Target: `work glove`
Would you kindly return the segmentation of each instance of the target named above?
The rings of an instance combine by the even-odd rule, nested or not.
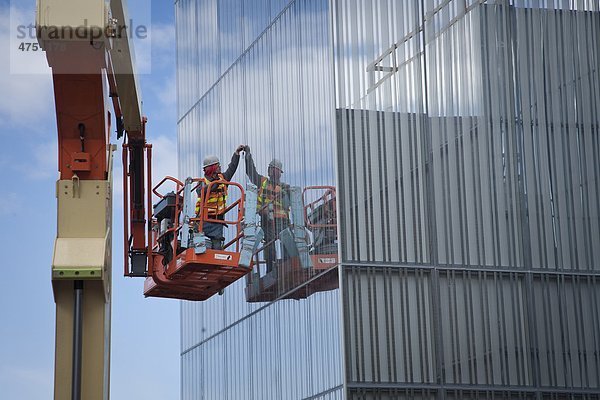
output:
[[[235,153],[238,155],[240,155],[241,151],[244,151],[247,146],[245,145],[240,145],[236,148]]]

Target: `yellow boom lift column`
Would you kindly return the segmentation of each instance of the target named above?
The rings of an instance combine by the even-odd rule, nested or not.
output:
[[[56,335],[54,395],[55,400],[79,399],[102,400],[109,398],[110,321],[111,314],[112,202],[112,154],[115,148],[110,142],[111,120],[110,103],[111,99],[120,135],[126,132],[129,143],[127,148],[138,172],[144,171],[143,153],[146,147],[141,106],[129,41],[126,10],[121,0],[38,0],[36,20],[38,40],[45,52],[53,74],[59,146],[59,179],[57,183],[58,223],[52,266],[52,280],[56,310]],[[133,229],[146,229],[143,198],[135,211]],[[144,182],[130,182],[132,190],[142,194]],[[146,248],[146,243],[135,243],[140,249]]]
[[[110,101],[116,122],[117,139],[123,136],[124,276],[146,278],[144,295],[148,296],[205,301],[248,273],[252,267],[252,254],[259,240],[249,215],[242,229],[246,209],[256,211],[256,187],[248,203],[243,188],[237,183],[217,180],[200,187],[201,179],[188,179],[185,184],[169,176],[151,190],[151,145],[146,143],[145,125],[129,39],[132,28],[125,25],[129,20],[122,0],[37,0],[37,35],[52,70],[57,118],[59,179],[57,183],[58,225],[52,268],[52,278],[56,307],[55,400],[103,400],[109,398],[112,228],[112,154],[115,149],[110,143],[111,121]],[[239,188],[239,198],[227,207],[225,212],[237,210],[237,217],[231,220],[216,219],[209,214],[211,193],[221,185]],[[207,248],[202,230],[205,223],[223,223],[236,227],[236,236],[221,249]],[[200,215],[193,215],[192,193],[201,192]],[[158,190],[165,181],[176,183],[176,193],[161,194]],[[160,199],[152,216],[152,192]],[[198,227],[198,233],[190,228],[190,223]]]

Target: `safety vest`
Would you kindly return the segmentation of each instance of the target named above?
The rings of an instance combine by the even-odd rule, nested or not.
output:
[[[209,218],[215,218],[224,215],[226,207],[228,185],[221,183],[220,184],[211,186],[211,191],[206,202],[207,212]],[[196,203],[195,211],[197,216],[198,216],[205,192],[208,190],[208,186],[201,187],[201,194]],[[210,182],[207,178],[202,178],[203,183],[207,186]],[[225,180],[222,174],[218,174],[218,180]]]
[[[273,203],[273,218],[289,218],[288,210],[284,208],[282,200],[283,190],[281,184],[274,184],[267,178],[263,176],[258,194],[257,210],[262,213],[267,212],[269,203]]]

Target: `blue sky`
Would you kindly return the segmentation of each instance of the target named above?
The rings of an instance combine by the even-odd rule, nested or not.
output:
[[[1,235],[3,261],[0,300],[0,386],[4,400],[41,400],[53,398],[53,378],[55,309],[50,278],[50,268],[56,228],[56,201],[54,191],[57,174],[57,139],[51,76],[43,57],[27,65],[43,73],[27,75],[12,73],[7,58],[15,50],[11,48],[10,6],[14,14],[30,15],[33,23],[35,0],[0,0],[0,51],[4,58],[0,66],[0,137],[2,141],[0,148],[0,220],[4,229]],[[122,277],[122,221],[121,190],[115,185],[113,217],[113,276],[111,395],[112,400],[139,398],[147,400],[179,399],[179,367],[180,339],[179,302],[174,300],[144,299],[142,294],[143,280]],[[148,136],[154,146],[155,178],[167,174],[177,175],[174,6],[172,1],[153,0],[151,10],[152,50],[136,56],[140,69],[149,73],[140,75],[144,113],[149,117]],[[148,14],[147,0],[129,0],[130,17]],[[115,158],[115,179],[121,174],[120,158]]]

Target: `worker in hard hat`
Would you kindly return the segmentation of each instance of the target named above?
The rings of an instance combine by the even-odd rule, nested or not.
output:
[[[212,181],[219,180],[230,181],[237,169],[239,162],[240,152],[243,151],[245,146],[241,145],[236,148],[226,171],[222,173],[219,157],[211,155],[204,158],[203,163],[204,178],[197,191],[198,195],[198,199],[196,203],[196,214],[199,218],[200,209],[206,193],[208,183]],[[208,200],[206,202],[208,219],[225,220],[225,215],[228,185],[222,183],[220,184],[211,186]],[[203,233],[210,241],[208,247],[219,250],[223,248],[224,238],[223,229],[226,224],[215,222],[203,222]]]
[[[273,159],[268,166],[267,177],[260,175],[257,171],[253,161],[249,146],[245,146],[246,157],[245,155],[246,171],[249,178],[258,188],[257,211],[261,218],[261,226],[264,232],[265,248],[264,253],[268,273],[272,270],[276,259],[276,254],[275,241],[278,237],[280,232],[289,227],[290,222],[289,218],[290,200],[289,192],[290,186],[280,180],[283,173],[283,166],[281,161],[277,159]],[[282,258],[288,258],[285,249],[282,245]]]

